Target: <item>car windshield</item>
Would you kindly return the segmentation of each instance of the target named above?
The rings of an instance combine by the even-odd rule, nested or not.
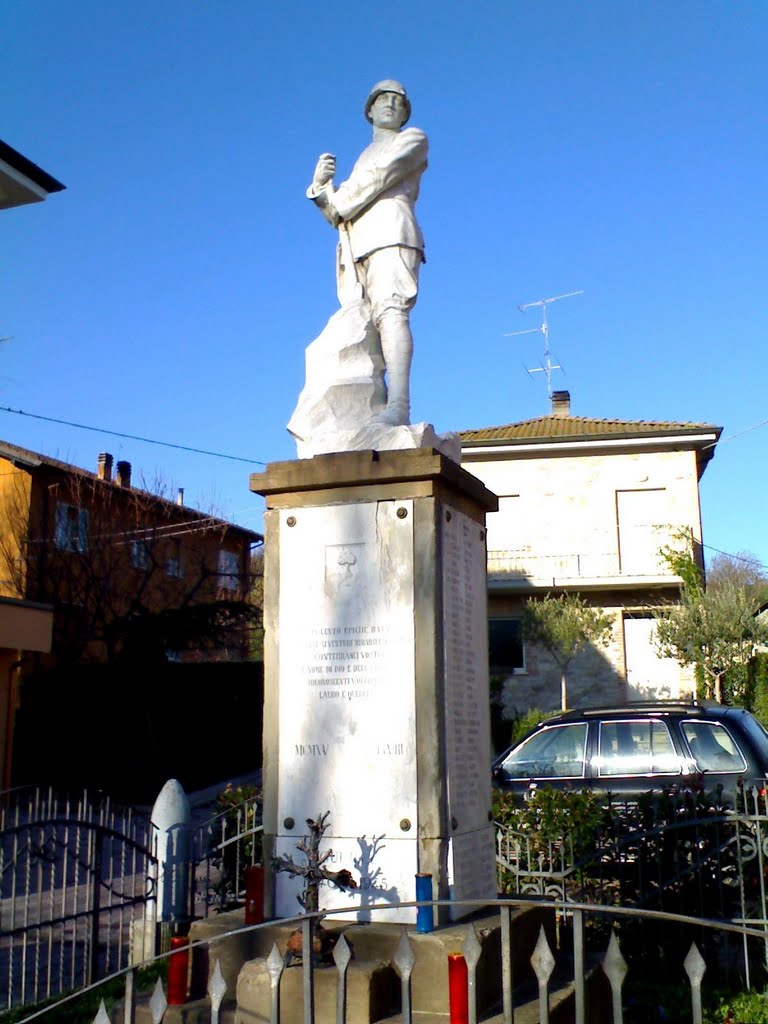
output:
[[[507,755],[500,767],[512,778],[583,778],[588,723],[573,723],[559,726],[546,726],[531,736]]]
[[[688,743],[699,771],[738,772],[747,769],[746,761],[727,729],[719,723],[700,721],[687,721],[682,723],[682,730]]]
[[[602,722],[600,728],[599,755],[596,761],[600,776],[617,776],[651,774],[675,774],[681,772],[681,762],[674,749],[666,722],[649,719],[632,719],[632,720]]]

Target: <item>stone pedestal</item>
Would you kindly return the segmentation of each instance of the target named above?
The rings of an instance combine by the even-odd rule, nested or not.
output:
[[[349,868],[360,887],[352,893],[322,887],[321,907],[352,906],[351,919],[371,920],[370,905],[414,900],[416,872],[432,873],[435,898],[492,898],[496,894],[494,844],[491,818],[486,576],[485,513],[497,509],[497,498],[475,478],[436,450],[418,450],[344,453],[270,465],[265,472],[251,476],[251,490],[266,496],[264,778],[265,856],[288,854],[303,862],[294,845],[307,833],[305,819],[331,811],[326,846],[334,850],[330,869]],[[283,917],[297,914],[300,882],[280,873],[267,897],[267,912]],[[392,909],[375,913],[375,920],[414,923],[416,911]]]

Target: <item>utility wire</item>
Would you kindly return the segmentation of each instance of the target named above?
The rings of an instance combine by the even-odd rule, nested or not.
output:
[[[752,566],[756,569],[767,570],[768,566],[760,560],[758,556],[749,557],[742,555],[733,554],[705,543],[701,543],[703,548],[723,555],[735,561],[740,561]]]
[[[148,438],[140,436],[92,426],[25,411],[8,407],[0,406],[0,412],[11,413],[44,421],[99,433],[199,454],[251,464],[266,466],[264,461],[201,449],[195,447]]]
[[[721,445],[729,441],[739,437],[758,428],[768,425],[768,420],[764,420],[726,437],[718,440],[707,445],[703,446],[703,450],[714,447],[719,444]]]

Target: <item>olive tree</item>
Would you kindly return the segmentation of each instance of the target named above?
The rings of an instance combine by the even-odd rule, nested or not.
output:
[[[657,649],[662,656],[674,658],[683,665],[695,668],[704,684],[704,696],[722,701],[725,696],[737,703],[742,702],[745,695],[748,663],[759,646],[768,643],[768,628],[755,614],[757,603],[755,597],[754,581],[737,572],[716,573],[709,586],[705,582],[704,574],[694,558],[690,535],[682,532],[676,539],[674,547],[662,548],[661,555],[683,581],[679,603],[660,609],[657,618]],[[724,680],[727,674],[731,680],[727,695]]]
[[[560,668],[561,676],[561,706],[564,711],[567,707],[567,673],[571,662],[578,653],[593,645],[607,646],[611,638],[613,622],[610,616],[574,594],[562,594],[558,596],[547,595],[544,599],[528,599],[523,610],[523,629],[526,640],[539,644],[547,650]]]

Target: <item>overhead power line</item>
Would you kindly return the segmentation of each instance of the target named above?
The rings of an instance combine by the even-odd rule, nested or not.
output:
[[[761,427],[768,425],[768,420],[764,420],[760,422],[752,425],[725,438],[721,438],[720,440],[704,446],[705,450],[707,448],[714,447],[718,444],[722,445],[723,444]]]
[[[0,411],[19,415],[43,421],[89,431],[175,449],[203,455],[251,464],[266,466],[266,462],[260,460],[211,451],[191,446],[159,440],[66,420],[28,412],[23,410],[0,406]]]
[[[768,566],[757,556],[750,556],[742,554],[736,554],[728,552],[705,543],[702,543],[702,548],[721,554],[735,561],[743,562],[757,569],[767,570]]]

